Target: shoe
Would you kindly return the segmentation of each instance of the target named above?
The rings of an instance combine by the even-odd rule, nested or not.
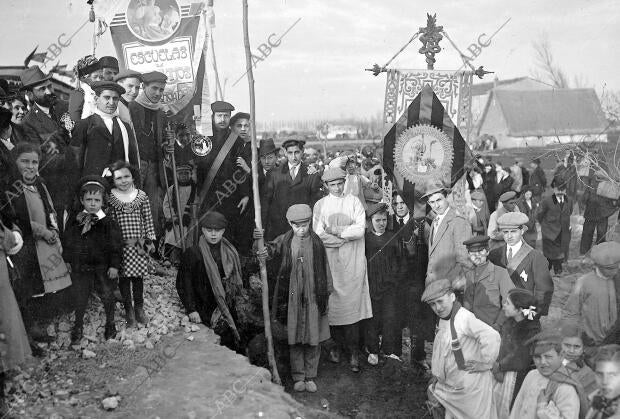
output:
[[[133,307],[129,304],[125,304],[125,308],[126,314],[125,313],[126,322],[126,326],[127,328],[131,328],[136,326],[136,321]]]
[[[305,388],[307,392],[313,393],[317,392],[318,389],[317,386],[314,381],[310,380],[309,380],[305,382]]]
[[[306,390],[306,383],[303,381],[298,381],[294,383],[294,388],[293,386],[294,391],[298,392],[302,392]]]
[[[110,339],[114,339],[116,337],[117,331],[114,324],[110,324],[106,324],[105,326],[104,337],[106,341]]]
[[[136,305],[134,309],[135,317],[136,321],[139,323],[146,325],[148,321],[143,309],[142,306],[140,306]]]
[[[338,349],[336,348],[332,348],[329,352],[328,359],[330,362],[335,363],[339,363],[340,361],[340,353]]]
[[[391,355],[387,355],[386,358],[395,360],[401,362],[402,362],[402,359],[398,356],[395,354],[389,354]]]
[[[82,326],[74,325],[74,328],[72,329],[71,336],[71,345],[74,346],[80,345],[83,335],[83,328]]]
[[[353,354],[352,356],[351,354],[350,364],[350,368],[352,372],[358,372],[360,371],[359,364],[359,358],[357,354]]]
[[[371,353],[370,355],[369,353],[367,360],[368,364],[375,366],[378,364],[379,358],[377,354],[375,354]]]

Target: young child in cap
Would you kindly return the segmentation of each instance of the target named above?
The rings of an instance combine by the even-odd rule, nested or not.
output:
[[[154,252],[155,231],[150,206],[149,198],[145,192],[137,187],[140,183],[140,176],[135,167],[124,161],[118,161],[109,167],[114,187],[108,196],[109,208],[109,213],[118,223],[121,229],[123,246],[121,267],[119,275],[119,287],[124,304],[127,327],[134,327],[138,323],[147,324],[147,319],[143,307],[143,277],[148,274],[149,254]]]
[[[273,298],[273,307],[275,318],[287,324],[287,338],[289,346],[291,370],[295,391],[317,392],[317,386],[315,382],[320,356],[320,343],[330,338],[328,315],[328,301],[332,288],[332,281],[325,249],[321,240],[311,229],[312,211],[307,204],[296,204],[289,207],[286,214],[291,230],[266,243],[265,252],[257,254],[261,258],[280,256],[281,262]],[[253,238],[258,239],[263,238],[263,231],[256,229]]]
[[[176,169],[177,173],[179,205],[177,205],[177,196],[174,185],[171,185],[166,192],[163,202],[163,212],[165,219],[165,237],[164,242],[166,246],[165,254],[169,255],[169,259],[174,266],[178,265],[180,258],[180,253],[182,246],[182,241],[185,241],[191,221],[191,205],[196,201],[197,195],[197,190],[196,185],[192,178],[192,172],[193,170],[191,165],[177,165]],[[183,214],[177,214],[179,206]],[[183,224],[183,229],[179,229],[179,223]]]
[[[587,400],[580,384],[571,378],[562,364],[561,345],[562,338],[557,331],[542,331],[527,342],[532,345],[531,349],[536,369],[528,373],[517,396],[510,414],[510,419],[550,419],[554,418],[573,419],[583,418],[584,412],[580,412],[580,409],[587,409]]]
[[[216,212],[206,212],[200,221],[201,233],[198,243],[183,254],[176,281],[177,292],[191,322],[204,324],[212,328],[221,337],[220,344],[240,353],[245,353],[246,342],[252,337],[240,322],[243,309],[244,289],[241,270],[241,263],[236,249],[224,236],[228,222],[223,214]]]
[[[492,395],[493,379],[491,368],[498,355],[500,346],[500,336],[498,332],[477,318],[457,301],[449,279],[438,279],[428,284],[422,296],[422,301],[428,303],[439,319],[438,327],[433,346],[431,370],[433,377],[428,388],[429,406],[434,418],[475,418],[496,419],[497,415]]]
[[[492,369],[495,380],[493,392],[499,418],[507,418],[516,397],[527,374],[532,368],[533,361],[529,346],[526,342],[540,332],[540,323],[535,314],[535,298],[530,291],[518,288],[513,288],[508,292],[508,296],[503,302],[503,311],[506,319],[501,328],[501,343],[499,355]]]
[[[93,175],[84,177],[80,180],[78,194],[82,210],[74,216],[69,218],[63,236],[63,258],[71,272],[73,286],[75,310],[75,321],[71,336],[72,344],[76,345],[80,343],[83,335],[83,320],[89,297],[95,283],[101,291],[106,319],[104,336],[106,340],[115,337],[116,331],[114,320],[115,299],[114,292],[119,275],[123,245],[120,227],[114,218],[108,217],[102,208],[105,203],[105,197],[107,184],[102,177]]]
[[[369,353],[367,361],[371,365],[378,365],[380,350],[386,357],[400,361],[400,356],[402,352],[402,331],[398,314],[399,288],[403,273],[403,265],[399,250],[399,244],[394,232],[386,231],[388,219],[387,204],[383,203],[370,204],[366,212],[369,224],[365,236],[365,250],[368,269],[368,280],[372,307],[373,317],[364,321],[365,325],[365,344]]]
[[[582,337],[583,333],[582,329],[574,322],[564,320],[559,324],[559,328],[562,339],[562,348],[563,364],[568,371],[570,376],[582,385],[586,394],[590,394],[596,390],[596,378],[594,373],[590,367],[585,363],[585,358],[584,345]]]
[[[620,419],[620,345],[616,344],[601,346],[595,360],[595,370],[598,389],[588,397],[591,402],[591,406],[586,416],[586,419]]]

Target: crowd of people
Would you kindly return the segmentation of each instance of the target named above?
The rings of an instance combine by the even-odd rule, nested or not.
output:
[[[1,353],[0,377],[32,355],[45,355],[38,342],[48,342],[45,311],[57,305],[76,312],[70,340],[77,345],[83,338],[84,315],[92,292],[99,295],[106,313],[105,340],[116,338],[115,303],[121,302],[127,329],[150,322],[144,309],[144,279],[157,259],[177,265],[176,288],[189,320],[212,327],[226,346],[243,353],[262,329],[245,312],[249,276],[258,271],[259,261],[267,264],[273,328],[276,339],[287,345],[294,391],[317,392],[319,360],[323,352],[332,363],[347,362],[352,372],[386,363],[402,363],[403,328],[410,329],[412,364],[429,377],[428,406],[434,418],[620,418],[620,243],[607,241],[607,219],[618,209],[618,200],[598,192],[599,176],[591,172],[588,191],[578,198],[576,170],[572,156],[556,166],[549,187],[539,159],[532,160],[529,171],[519,161],[508,167],[477,155],[467,173],[466,205],[457,209],[446,185],[438,185],[413,202],[397,191],[386,197],[383,168],[371,149],[322,157],[299,139],[287,139],[278,148],[273,139],[260,140],[258,178],[263,230],[255,227],[251,163],[250,115],[221,100],[212,104],[211,151],[204,156],[192,153],[193,128],[172,119],[162,101],[167,79],[161,72],[142,73],[120,69],[116,58],[86,56],[75,67],[79,84],[67,103],[57,99],[50,78],[35,66],[24,70],[19,92],[0,91],[0,154],[1,184],[0,331],[7,350]],[[566,304],[566,319],[550,328],[541,328],[541,317],[547,316],[554,292],[553,274],[558,277],[568,259],[571,234],[570,218],[577,200],[585,204],[580,253],[590,255],[594,269],[579,279]],[[538,224],[541,230],[542,250],[537,249]]]

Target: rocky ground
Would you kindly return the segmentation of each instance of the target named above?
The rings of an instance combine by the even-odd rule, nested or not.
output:
[[[175,269],[159,267],[160,275],[150,275],[145,282],[145,309],[150,319],[148,326],[130,330],[125,329],[120,304],[117,309],[118,338],[112,341],[103,342],[103,309],[98,299],[93,300],[85,321],[85,337],[78,347],[70,347],[69,337],[73,315],[61,315],[48,328],[48,333],[56,336],[56,342],[44,346],[48,352],[45,358],[37,359],[12,375],[7,385],[10,412],[5,418],[134,418],[272,417],[293,418],[336,417],[368,418],[373,417],[429,417],[424,407],[426,378],[407,361],[408,339],[404,339],[404,362],[388,360],[373,368],[364,362],[360,373],[351,373],[345,361],[338,365],[327,362],[322,356],[317,383],[320,390],[315,394],[293,392],[286,357],[286,348],[280,351],[279,372],[289,397],[281,388],[270,383],[268,370],[251,366],[246,358],[217,345],[217,337],[207,328],[191,325],[181,309],[174,283]],[[587,259],[575,258],[570,260],[562,276],[554,278],[556,290],[549,315],[544,321],[550,323],[562,318],[562,308],[576,279],[592,267]],[[576,256],[581,226],[574,226],[571,254]]]

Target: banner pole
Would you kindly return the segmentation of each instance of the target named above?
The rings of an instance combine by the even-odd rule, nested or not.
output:
[[[249,87],[250,101],[250,128],[252,155],[252,185],[256,228],[262,231],[261,208],[258,181],[258,157],[256,133],[255,101],[254,80],[252,68],[251,53],[249,38],[248,17],[248,4],[247,0],[243,0],[243,28],[247,75]],[[267,272],[265,260],[259,259],[260,271],[260,275],[262,283],[262,308],[264,320],[265,335],[267,344],[267,354],[272,373],[273,382],[281,386],[281,380],[278,373],[273,346],[273,342],[270,319]],[[264,239],[257,240],[259,253],[265,249]]]

